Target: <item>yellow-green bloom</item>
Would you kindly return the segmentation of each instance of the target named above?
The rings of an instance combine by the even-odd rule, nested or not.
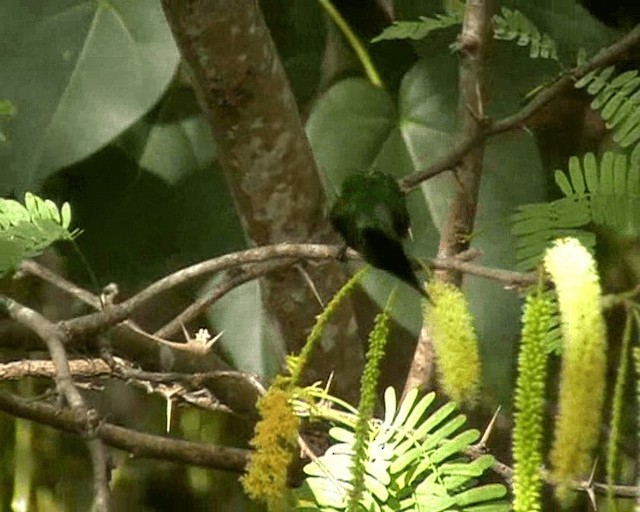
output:
[[[553,477],[559,484],[557,495],[561,498],[568,497],[567,485],[571,480],[588,475],[593,464],[592,453],[598,442],[606,384],[606,329],[600,306],[601,289],[593,258],[589,252],[574,238],[559,239],[547,252],[544,261],[545,268],[554,281],[558,298],[563,339],[563,354],[560,380],[558,414],[556,421],[554,440],[550,457]]]
[[[459,403],[466,402],[470,405],[474,405],[478,396],[481,378],[481,365],[477,338],[473,324],[473,320],[465,296],[456,286],[440,281],[432,281],[427,286],[427,290],[433,301],[433,306],[424,300],[424,316],[432,338],[437,359],[438,373],[440,384],[445,393],[453,400]]]
[[[287,365],[291,373],[291,385],[295,386],[299,384],[304,369],[315,348],[320,341],[326,327],[342,302],[350,294],[367,270],[367,267],[364,267],[351,277],[333,297],[329,303],[318,317],[298,357],[288,357]]]
[[[514,495],[513,506],[515,512],[537,512],[541,510],[541,492],[542,484],[540,472],[542,461],[543,417],[545,402],[545,386],[548,354],[547,339],[552,310],[550,297],[538,291],[528,296],[525,304],[521,345],[518,360],[518,375],[515,400],[515,421],[513,435],[513,449],[514,465],[513,488]]]
[[[274,383],[259,400],[257,406],[262,419],[256,424],[254,437],[250,444],[256,449],[250,459],[247,473],[242,478],[242,483],[246,492],[254,499],[264,500],[268,505],[270,511],[283,509],[288,489],[287,484],[287,471],[292,460],[297,439],[300,420],[294,413],[289,401],[294,390],[281,388],[281,383],[277,378]]]
[[[390,317],[389,310],[390,306],[388,303],[386,309],[376,317],[374,326],[369,336],[369,349],[367,353],[365,367],[361,379],[361,395],[358,410],[358,417],[355,429],[355,439],[353,449],[352,484],[353,486],[347,509],[349,511],[358,510],[358,504],[364,488],[364,481],[365,465],[368,454],[367,454],[370,421],[373,416],[376,403],[380,371],[380,365],[385,353],[385,348],[388,338]]]

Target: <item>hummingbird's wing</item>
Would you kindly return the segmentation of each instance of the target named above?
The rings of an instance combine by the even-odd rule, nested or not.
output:
[[[397,207],[393,209],[393,220],[394,228],[398,236],[402,239],[406,238],[409,234],[410,226],[410,218],[408,210],[404,196],[403,196],[399,202],[398,201]]]
[[[342,198],[339,198],[332,207],[329,217],[331,223],[334,228],[343,238],[347,245],[358,251],[360,250],[359,238],[357,232],[353,209],[353,207],[349,205],[349,203]]]

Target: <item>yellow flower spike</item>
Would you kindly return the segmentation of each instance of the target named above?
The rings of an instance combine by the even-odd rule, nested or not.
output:
[[[600,306],[601,290],[599,279],[592,256],[576,239],[566,238],[557,241],[547,252],[544,259],[545,269],[551,276],[555,284],[561,318],[561,330],[563,337],[563,349],[559,391],[559,402],[553,444],[550,456],[553,476],[557,483],[556,496],[562,501],[569,502],[571,495],[568,486],[571,480],[588,476],[593,464],[592,453],[598,442],[606,384],[606,329]]]
[[[429,327],[437,359],[438,373],[440,384],[444,392],[453,400],[459,403],[465,402],[470,406],[475,405],[478,396],[481,378],[481,366],[478,343],[467,301],[461,290],[450,284],[439,281],[433,281],[427,284],[427,291],[431,297],[434,305],[424,301],[424,313],[425,321]]]
[[[316,347],[320,342],[325,329],[331,319],[344,299],[349,296],[364,274],[368,271],[368,267],[365,266],[352,276],[333,297],[329,303],[316,319],[316,322],[311,331],[299,355],[289,360],[288,366],[291,371],[291,384],[295,386],[299,384],[303,371],[311,355]]]
[[[287,471],[292,460],[301,420],[295,415],[289,400],[294,392],[291,388],[283,389],[280,384],[287,382],[276,379],[274,383],[259,400],[257,406],[262,419],[256,424],[254,436],[250,443],[256,450],[251,456],[247,472],[241,479],[244,489],[250,497],[267,502],[269,511],[286,510],[287,490]]]

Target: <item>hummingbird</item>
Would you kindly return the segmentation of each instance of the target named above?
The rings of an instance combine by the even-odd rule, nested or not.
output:
[[[378,171],[356,172],[345,179],[342,185],[342,192],[332,207],[329,216],[332,226],[342,237],[348,246],[358,251],[366,262],[395,276],[413,288],[429,300],[427,293],[413,270],[412,265],[401,243],[408,236],[410,228],[410,219],[405,197],[396,180],[388,174]]]

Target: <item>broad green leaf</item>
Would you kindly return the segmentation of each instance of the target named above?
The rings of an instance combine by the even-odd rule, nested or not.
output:
[[[520,133],[498,143],[489,142],[485,151],[478,213],[470,244],[482,250],[484,264],[504,268],[512,268],[515,264],[515,239],[503,222],[518,204],[543,200],[545,178],[535,140],[525,133]],[[414,167],[421,168],[448,152],[453,144],[452,135],[457,130],[454,121],[458,116],[457,79],[457,61],[446,59],[446,54],[435,54],[417,64],[405,77],[400,96],[402,132]],[[465,276],[465,289],[480,341],[484,378],[489,388],[507,403],[511,398],[505,383],[505,368],[510,368],[513,346],[512,340],[517,337],[520,312],[518,301],[493,282]],[[516,49],[503,44],[496,48],[495,59],[487,73],[492,77],[492,102],[486,107],[492,109],[491,116],[499,117],[518,110],[521,99],[518,89],[527,90],[529,80],[536,79],[528,62],[526,67]],[[436,226],[441,226],[448,214],[453,192],[457,186],[456,179],[448,172],[423,183],[420,187]],[[548,62],[541,62],[544,70],[551,66]]]
[[[3,147],[0,156],[0,166],[6,169],[5,184],[18,191],[38,185],[52,172],[85,158],[104,146],[149,110],[163,93],[175,71],[179,56],[159,2],[152,0],[127,1],[51,0],[43,3],[36,0],[28,0],[21,2],[3,2],[0,10],[0,97],[12,101],[18,113],[6,129],[11,146]]]
[[[306,105],[317,93],[322,74],[323,59],[327,35],[327,25],[324,11],[318,1],[302,2],[295,0],[262,0],[260,6],[270,30],[271,36],[275,43],[291,86],[299,105]]]
[[[168,124],[157,123],[150,127],[139,162],[140,166],[163,179],[170,184],[174,184],[188,174],[211,166],[215,158],[213,141],[210,128],[202,116],[196,116]]]
[[[401,177],[412,167],[398,125],[397,111],[390,96],[384,91],[361,79],[346,79],[336,84],[323,95],[309,118],[306,129],[318,165],[325,172],[327,193],[330,198],[334,198],[339,190],[344,177],[353,172],[373,168]],[[380,305],[385,305],[391,290],[398,285],[399,292],[392,309],[392,317],[406,328],[417,333],[421,320],[420,300],[417,293],[384,272],[373,269],[364,277],[363,286]],[[417,194],[409,194],[408,202],[413,221],[414,242],[406,242],[407,250],[415,256],[427,256],[435,253],[437,234],[429,221],[424,202]]]
[[[224,334],[218,343],[230,357],[234,368],[255,374],[265,379],[271,378],[277,373],[279,362],[285,357],[284,349],[279,338],[271,330],[263,309],[258,280],[254,280],[233,290],[220,300],[206,313],[210,323],[219,331],[224,331]],[[205,293],[211,289],[220,280],[214,279],[201,292]]]

